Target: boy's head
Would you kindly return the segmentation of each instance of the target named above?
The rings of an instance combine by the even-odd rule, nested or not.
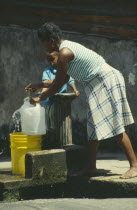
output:
[[[49,63],[53,68],[57,68],[58,54],[60,54],[56,51],[55,51],[51,53],[47,53],[47,59]]]

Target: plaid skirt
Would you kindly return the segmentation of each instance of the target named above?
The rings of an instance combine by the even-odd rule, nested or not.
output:
[[[88,82],[83,83],[85,91],[87,98],[88,107],[87,114],[87,128],[88,140],[101,140],[109,138],[117,135],[124,132],[125,130],[124,126],[126,126],[133,123],[134,122],[130,108],[127,100],[125,88],[125,84],[124,79],[121,73],[117,70],[105,63],[102,67],[101,71],[99,73],[95,78]]]

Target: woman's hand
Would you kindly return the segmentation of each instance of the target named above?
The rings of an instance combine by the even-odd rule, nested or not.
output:
[[[32,83],[28,85],[25,89],[27,92],[30,88],[33,92],[35,92],[39,89],[41,88],[41,84],[40,83],[38,84]]]
[[[42,101],[46,99],[47,97],[46,93],[48,90],[48,88],[46,88],[46,90],[42,92],[42,94],[40,96],[40,100]]]
[[[30,101],[31,104],[35,105],[35,104],[40,102],[40,100],[41,102],[40,97],[33,97],[35,98],[31,98]]]

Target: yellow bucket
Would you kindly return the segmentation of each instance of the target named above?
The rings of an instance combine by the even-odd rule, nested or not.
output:
[[[41,145],[42,137],[41,135],[23,135],[22,133],[18,132],[16,133],[14,133],[10,134],[10,141],[11,151],[12,169],[12,174],[21,175],[25,176],[25,156],[27,152],[38,151],[42,150],[41,149]]]

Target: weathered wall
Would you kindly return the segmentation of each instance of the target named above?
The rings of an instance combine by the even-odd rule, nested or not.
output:
[[[0,27],[0,149],[5,143],[5,139],[8,139],[9,130],[12,130],[12,116],[13,112],[19,108],[23,104],[23,99],[27,96],[23,88],[32,81],[34,82],[40,80],[43,68],[45,67],[45,55],[43,50],[42,52],[41,46],[38,41],[36,34],[33,30],[22,29],[17,26],[10,27]]]
[[[83,0],[85,1],[77,0],[52,0],[48,1],[44,0],[0,0],[0,24],[14,24],[24,26],[24,27],[35,28],[39,27],[41,24],[47,21],[53,21],[58,25],[64,30],[89,34],[102,36],[103,37],[109,37],[129,39],[136,39],[136,0],[116,0],[112,1],[108,0]]]
[[[0,149],[5,142],[9,142],[5,139],[8,139],[8,134],[12,129],[12,115],[14,111],[20,107],[23,102],[23,98],[26,96],[24,88],[28,83],[33,82],[40,81],[42,73],[42,71],[47,64],[44,52],[37,38],[36,33],[34,30],[22,28],[18,26],[1,26],[0,29],[0,98]],[[100,38],[89,36],[80,35],[73,33],[68,33],[70,34],[65,34],[66,38],[83,44],[89,48],[91,48],[96,51],[104,57],[108,63],[112,65],[118,69],[123,73],[126,83],[127,91],[127,95],[135,120],[135,124],[128,129],[128,131],[132,139],[136,140],[137,136],[137,98],[136,94],[137,88],[137,61],[135,41],[129,40],[129,41]],[[80,97],[74,101],[72,107],[73,129],[73,135],[75,143],[84,142],[86,138],[86,109],[85,98],[83,90],[80,84],[77,83],[77,86],[81,93]],[[115,146],[111,145],[109,148],[113,150]],[[137,145],[134,144],[134,148]]]

